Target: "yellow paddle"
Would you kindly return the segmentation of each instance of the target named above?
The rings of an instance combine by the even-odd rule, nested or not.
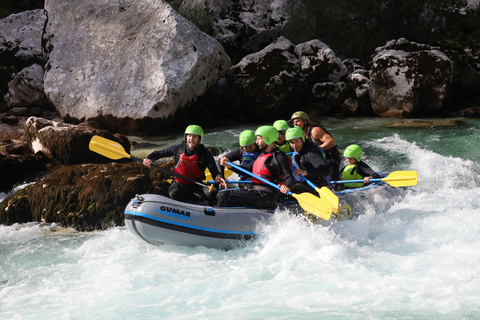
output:
[[[370,179],[370,182],[375,182],[382,181],[387,182],[390,186],[397,187],[402,187],[415,186],[418,181],[418,176],[416,171],[395,171],[390,173],[387,177],[378,179]],[[350,180],[330,181],[327,183],[347,183],[364,182],[363,178],[358,180]]]
[[[90,150],[113,160],[116,160],[124,158],[129,158],[136,162],[144,162],[140,159],[134,157],[127,153],[123,147],[119,143],[96,135],[91,138],[89,145]],[[199,182],[179,174],[158,166],[152,165],[153,167],[171,175],[179,177],[194,183],[203,187],[209,188],[210,193],[214,185],[209,186]]]
[[[324,205],[330,206],[332,208],[330,212],[337,213],[338,213],[339,204],[339,200],[337,196],[331,190],[326,187],[319,188],[309,180],[306,178],[301,174],[299,174],[300,177],[319,193],[320,197],[323,201]],[[329,221],[330,217],[329,216],[328,219],[324,219]]]
[[[329,203],[329,202],[314,195],[310,193],[295,194],[289,191],[287,194],[292,196],[297,199],[298,202],[303,209],[309,213],[319,217],[325,220],[329,220],[331,216],[333,208]],[[261,177],[230,162],[227,162],[227,164],[238,170],[243,172],[275,188],[280,189],[277,185]]]

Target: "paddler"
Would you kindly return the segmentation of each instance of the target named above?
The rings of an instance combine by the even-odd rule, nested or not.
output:
[[[304,132],[300,127],[297,126],[286,131],[286,139],[294,151],[292,159],[292,168],[295,167],[294,172],[295,178],[299,178],[299,174],[301,174],[318,187],[326,186],[330,176],[331,170],[326,161],[325,156],[321,149],[316,146],[310,141],[306,140]],[[298,193],[307,192],[316,194],[316,192],[304,181],[300,177],[291,190],[294,193]]]
[[[212,175],[218,183],[225,188],[227,188],[226,182],[220,173],[217,167],[213,156],[207,148],[201,143],[203,136],[203,129],[197,125],[189,125],[186,129],[184,135],[184,141],[179,144],[170,146],[164,149],[150,153],[143,161],[144,166],[150,167],[153,161],[163,158],[173,156],[175,163],[174,172],[194,180],[201,182],[206,179],[204,172],[207,167]],[[176,176],[168,191],[171,199],[191,203],[201,202],[207,200],[211,206],[215,204],[215,197],[218,190],[214,188],[209,192],[208,188],[196,184],[192,182]]]
[[[289,188],[294,185],[294,181],[289,164],[289,161],[285,153],[280,151],[276,146],[276,142],[278,139],[278,131],[272,126],[261,126],[255,132],[257,144],[261,153],[259,157],[253,162],[245,166],[239,166],[244,169],[250,171],[254,174],[263,178],[283,188],[282,192],[287,193],[285,185]],[[221,190],[217,195],[217,206],[222,207],[242,207],[265,208],[275,208],[277,197],[281,194],[277,189],[253,177],[251,189],[243,189]],[[238,170],[232,167],[232,170],[238,173]],[[231,167],[227,163],[226,167]]]
[[[359,145],[354,144],[348,146],[344,151],[344,156],[347,160],[349,164],[345,166],[342,170],[341,176],[341,180],[363,180],[363,182],[349,183],[343,183],[344,188],[359,188],[369,183],[371,178],[380,178],[380,175],[375,172],[375,171],[362,160],[363,151]]]
[[[285,136],[286,132],[290,127],[287,121],[283,120],[278,120],[273,123],[273,128],[274,126],[277,130],[279,134],[279,138],[276,142],[276,144],[279,149],[279,150],[284,152],[291,158],[290,154],[292,151],[290,146],[288,142],[286,141]]]
[[[293,125],[302,128],[307,139],[317,146],[321,147],[325,153],[327,161],[332,171],[332,180],[338,180],[339,176],[340,160],[340,155],[338,151],[336,142],[326,128],[322,126],[317,125],[313,125],[309,123],[309,116],[305,112],[301,111],[297,111],[292,115],[291,120],[293,121]]]
[[[252,162],[256,160],[260,154],[260,151],[258,147],[255,143],[256,139],[255,133],[251,130],[244,130],[239,137],[239,142],[240,146],[241,147],[229,152],[219,159],[220,169],[224,178],[224,169],[226,165],[226,162],[230,162],[239,161],[241,165],[247,165]],[[239,174],[240,180],[251,180],[250,176],[243,174]],[[252,184],[245,184],[245,187],[249,188]]]

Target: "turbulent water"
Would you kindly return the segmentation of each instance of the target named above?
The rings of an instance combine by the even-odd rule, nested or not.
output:
[[[277,215],[273,224],[261,226],[259,238],[243,247],[228,252],[200,247],[153,246],[133,237],[126,229],[119,227],[102,232],[80,233],[55,225],[29,224],[0,227],[0,319],[339,319],[479,319],[480,308],[480,121],[465,121],[453,127],[385,128],[385,124],[395,121],[382,119],[353,119],[349,120],[330,120],[325,123],[342,149],[351,143],[359,143],[364,149],[366,162],[379,171],[417,170],[419,179],[418,185],[409,189],[403,201],[385,206],[368,206],[361,217],[354,221],[338,222],[328,227],[310,224],[285,212]],[[244,127],[206,132],[204,142],[208,145],[218,145],[224,150],[233,148],[238,135]],[[163,145],[178,141],[178,136],[166,140],[154,139],[149,142]],[[133,152],[140,157],[150,150],[141,149]]]

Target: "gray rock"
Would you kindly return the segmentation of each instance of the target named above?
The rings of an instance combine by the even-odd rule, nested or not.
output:
[[[370,71],[370,81],[369,93],[373,111],[377,114],[383,116],[395,116],[400,117],[438,115],[442,113],[450,94],[454,73],[454,62],[442,52],[430,46],[414,43],[402,38],[388,43],[384,47],[377,49],[377,53],[374,57],[372,67]]]
[[[230,65],[229,59],[218,42],[201,31],[171,8],[166,2],[151,0],[114,2],[102,0],[79,5],[75,2],[60,0],[46,0],[45,7],[48,17],[44,37],[48,58],[44,79],[45,92],[62,116],[77,119],[85,119],[102,116],[137,119],[152,118],[166,119],[197,99],[225,73]]]
[[[48,105],[48,100],[43,90],[43,80],[44,72],[42,67],[36,63],[31,66],[26,68],[19,72],[9,84],[10,103],[12,107],[24,106],[39,105]]]
[[[41,42],[43,29],[45,22],[44,9],[38,9],[22,12],[17,14],[13,14],[5,18],[0,20],[0,55],[4,54],[14,56],[14,58],[24,61],[43,62],[43,54]]]

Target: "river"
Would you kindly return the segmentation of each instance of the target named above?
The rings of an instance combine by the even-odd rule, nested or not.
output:
[[[418,185],[409,189],[402,201],[384,206],[365,207],[364,214],[354,221],[338,222],[328,227],[310,224],[288,213],[278,214],[272,223],[261,227],[261,236],[244,247],[229,251],[197,247],[153,246],[134,237],[123,227],[115,227],[102,232],[79,232],[53,224],[33,223],[9,226],[0,225],[0,319],[356,319],[479,319],[480,309],[480,121],[462,119],[454,126],[399,127],[389,128],[384,127],[399,120],[372,118],[342,120],[328,119],[323,123],[335,137],[340,148],[356,142],[364,148],[364,161],[378,171],[414,170],[418,172]],[[223,128],[206,132],[203,143],[227,150],[236,146],[238,134],[243,130],[257,128],[252,126]],[[182,136],[149,138],[156,147],[133,150],[133,155],[143,157],[152,149],[180,141]]]

